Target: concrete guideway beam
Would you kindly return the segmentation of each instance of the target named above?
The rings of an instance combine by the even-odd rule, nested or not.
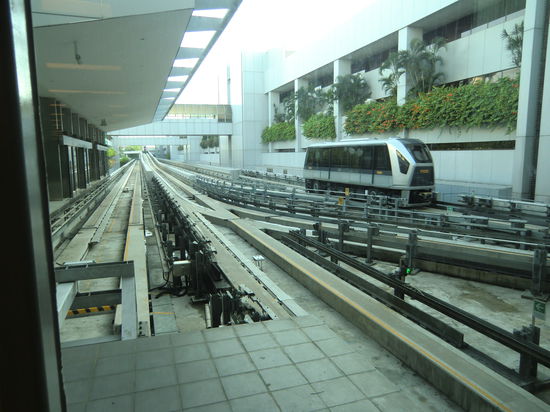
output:
[[[547,410],[547,405],[537,398],[441,340],[434,339],[418,326],[407,319],[398,315],[379,302],[311,262],[291,249],[275,241],[256,225],[238,220],[232,220],[227,223],[242,237],[257,248],[265,256],[284,270],[387,349],[458,404],[467,410],[497,410],[501,411],[524,410],[540,411]]]

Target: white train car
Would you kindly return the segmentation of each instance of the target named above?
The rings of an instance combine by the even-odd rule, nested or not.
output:
[[[434,182],[434,170],[432,158],[428,148],[421,140],[396,138],[383,139],[351,139],[338,142],[317,144],[309,146],[307,150],[304,167],[304,177],[307,190],[313,192],[324,190],[335,191],[343,191],[347,188],[353,193],[385,195],[404,198],[407,206],[417,206],[430,204],[433,198]]]

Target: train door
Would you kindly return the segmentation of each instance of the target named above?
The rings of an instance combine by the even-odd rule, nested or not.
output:
[[[378,146],[374,146],[373,159],[373,166],[372,183],[374,187],[387,188],[391,187],[392,183],[392,179],[391,164],[387,145],[382,145]]]
[[[362,146],[361,163],[361,173],[360,182],[362,186],[368,187],[372,186],[373,182],[373,146]]]

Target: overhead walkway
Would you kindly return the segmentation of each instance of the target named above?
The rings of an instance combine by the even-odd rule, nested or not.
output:
[[[124,139],[124,145],[146,145],[150,144],[165,145],[177,145],[181,144],[180,136],[233,135],[232,113],[230,105],[189,105],[175,104],[167,115],[164,120],[151,123],[135,127],[117,130],[109,133],[113,138],[115,145],[118,139]],[[155,138],[154,142],[150,142],[153,135]]]

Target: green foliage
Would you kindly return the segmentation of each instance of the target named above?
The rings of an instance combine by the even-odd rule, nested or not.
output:
[[[142,151],[143,146],[137,145],[132,145],[124,147],[124,151]]]
[[[505,126],[510,131],[516,128],[518,101],[518,79],[501,78],[496,83],[483,83],[469,84],[456,87],[438,87],[427,93],[422,93],[415,99],[408,102],[402,106],[397,106],[395,99],[356,106],[348,115],[344,128],[348,134],[380,133],[397,130],[404,128],[413,129],[426,129],[438,127],[475,127],[486,126],[490,127]]]
[[[437,65],[443,63],[442,59],[439,55],[440,50],[446,47],[446,41],[442,38],[435,38],[430,45],[419,39],[413,39],[410,44],[409,49],[390,53],[388,57],[380,67],[379,72],[382,77],[379,79],[385,92],[394,97],[397,95],[397,89],[400,77],[406,73],[411,86],[408,98],[414,98],[420,94],[429,92],[433,87],[441,82],[443,78],[443,73],[436,70]]]
[[[280,141],[290,141],[295,139],[295,128],[294,123],[283,122],[281,123],[275,123],[271,126],[264,129],[261,136],[262,142],[263,143],[275,142]]]
[[[115,156],[117,154],[115,150],[111,147],[109,147],[106,152],[106,156],[109,158],[111,158]]]
[[[130,160],[130,158],[126,156],[124,156],[120,158],[120,166],[122,166],[129,162]]]
[[[347,112],[358,104],[364,103],[367,98],[371,96],[371,91],[365,79],[360,74],[350,74],[342,76],[338,76],[337,81],[332,87],[334,98],[341,102],[343,107],[344,112]]]
[[[511,52],[512,56],[512,61],[516,67],[521,67],[522,53],[523,38],[524,26],[524,22],[520,22],[522,23],[515,24],[513,29],[509,32],[504,28],[501,36],[506,42],[506,46],[507,50]]]
[[[215,135],[216,136],[212,135],[213,136],[203,136],[200,143],[200,147],[203,149],[220,147],[219,146],[219,136]]]
[[[291,97],[285,98],[282,102],[284,110],[284,113],[278,122],[284,122],[291,123],[295,121],[295,97],[293,94]]]
[[[336,136],[334,117],[331,115],[317,114],[310,117],[307,121],[303,123],[303,133],[306,138],[311,139],[334,139]]]

